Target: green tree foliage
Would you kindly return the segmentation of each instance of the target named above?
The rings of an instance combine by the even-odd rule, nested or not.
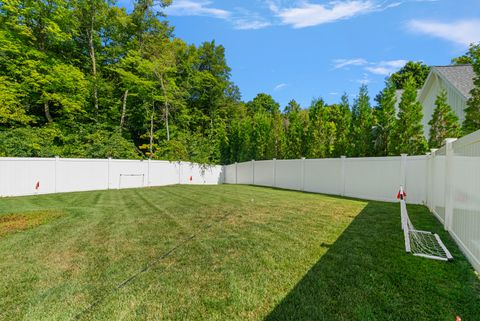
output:
[[[312,102],[312,104],[309,110],[308,127],[307,129],[305,145],[306,151],[306,157],[311,158],[323,158],[332,156],[334,151],[337,133],[336,114],[337,110],[337,106],[333,105],[331,106],[327,106],[322,99],[317,99]]]
[[[366,86],[362,87],[351,109],[346,94],[338,104],[327,104],[321,99],[314,100],[309,108],[303,110],[293,99],[282,113],[279,105],[269,94],[261,93],[247,103],[243,103],[239,89],[232,81],[224,47],[212,41],[191,45],[174,36],[173,30],[162,11],[172,0],[135,0],[131,11],[126,11],[111,0],[3,0],[0,4],[0,156],[39,156],[145,158],[194,161],[208,163],[228,163],[257,159],[313,157],[366,156],[399,153],[392,147],[394,87],[404,88],[408,79],[412,79],[410,87],[421,87],[429,69],[422,63],[410,62],[391,78],[391,83],[377,98],[378,108],[372,113]],[[464,126],[467,131],[478,129],[480,122],[478,92],[473,92]],[[402,139],[412,141],[415,148],[408,153],[419,152],[417,131],[410,129]],[[480,75],[478,47],[472,46],[467,55]],[[411,101],[411,89],[403,102],[404,115],[419,107]],[[417,129],[416,117],[403,115],[399,121]]]
[[[377,121],[374,130],[374,145],[375,155],[380,156],[384,156],[391,155],[395,149],[395,142],[393,138],[396,120],[396,114],[395,107],[397,98],[396,93],[396,89],[392,81],[387,81],[386,86],[377,96],[375,99],[377,103],[375,111]]]
[[[467,102],[467,107],[465,110],[465,119],[463,123],[463,129],[464,135],[480,129],[480,44],[475,44],[471,46],[467,55],[471,58],[476,76],[474,80],[474,87],[471,92],[470,91],[471,96]]]
[[[260,93],[251,101],[246,104],[247,109],[250,113],[254,113],[258,111],[262,110],[271,114],[275,114],[280,112],[279,111],[280,105],[274,100],[272,96],[269,95],[264,93]]]
[[[441,147],[443,143],[446,138],[458,138],[461,134],[459,120],[447,102],[447,94],[444,89],[437,97],[435,103],[435,109],[432,118],[429,122],[430,128],[428,145],[429,144],[430,148],[437,148]]]
[[[285,126],[285,146],[284,157],[288,159],[295,159],[299,158],[304,157],[305,153],[304,154],[305,149],[304,149],[306,121],[306,113],[302,111],[300,106],[295,100],[291,100],[285,108],[286,123]]]
[[[370,102],[370,98],[368,94],[368,90],[366,85],[362,85],[360,88],[359,93],[353,104],[352,111],[352,117],[350,133],[350,138],[351,142],[349,155],[356,157],[364,157],[372,154],[373,146],[373,140],[372,131],[374,123],[373,114]]]
[[[392,143],[394,152],[397,155],[404,153],[411,155],[423,155],[427,150],[427,143],[423,131],[422,119],[423,117],[422,108],[421,104],[417,101],[417,91],[415,79],[411,77],[406,82],[399,106],[398,118],[395,127],[395,132]]]
[[[430,67],[426,65],[422,62],[417,62],[409,61],[405,66],[401,68],[398,72],[394,73],[390,76],[390,80],[397,89],[404,89],[407,81],[412,77],[416,89],[421,89],[430,71]]]

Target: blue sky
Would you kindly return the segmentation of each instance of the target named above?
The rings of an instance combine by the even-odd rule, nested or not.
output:
[[[166,9],[169,21],[175,28],[175,35],[190,43],[199,44],[205,41],[214,40],[225,47],[227,61],[232,70],[232,79],[239,87],[245,102],[251,99],[259,92],[269,93],[284,107],[290,99],[295,99],[304,107],[308,106],[313,98],[323,97],[329,104],[339,101],[342,93],[346,92],[352,98],[356,95],[359,86],[364,83],[368,85],[370,94],[373,98],[383,87],[385,78],[400,68],[408,60],[423,61],[429,65],[445,65],[450,63],[451,58],[461,55],[467,50],[469,42],[480,42],[480,0],[338,0],[334,1],[308,0],[293,1],[273,0],[174,0],[172,5]],[[131,8],[131,0],[120,0],[119,4]]]

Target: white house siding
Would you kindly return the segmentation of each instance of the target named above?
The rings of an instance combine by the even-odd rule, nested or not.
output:
[[[423,107],[423,124],[425,137],[429,138],[430,125],[427,124],[431,120],[435,107],[435,100],[442,90],[446,90],[448,99],[447,100],[448,103],[459,118],[461,124],[465,118],[466,98],[461,95],[454,87],[436,74],[433,74],[431,78],[422,91],[420,101]]]

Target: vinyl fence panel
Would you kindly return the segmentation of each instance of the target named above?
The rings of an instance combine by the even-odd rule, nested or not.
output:
[[[254,166],[254,171],[255,169],[254,176],[254,183],[255,185],[264,186],[273,186],[274,184],[274,173],[273,168],[274,162],[273,160],[271,161],[255,161]]]
[[[304,190],[310,192],[330,194],[338,195],[342,195],[344,191],[344,188],[342,176],[342,159],[305,159],[305,167]]]
[[[401,178],[401,157],[378,157],[376,158],[347,158],[345,161],[345,195],[352,197],[375,200],[386,201],[396,201],[396,197],[399,187],[402,183]]]
[[[296,190],[302,190],[302,181],[303,177],[302,168],[302,160],[276,160],[275,181],[276,187],[287,189]]]
[[[452,144],[454,154],[453,159],[453,169],[452,174],[453,180],[452,187],[452,223],[449,230],[452,235],[470,260],[475,268],[480,272],[480,130],[457,141]]]

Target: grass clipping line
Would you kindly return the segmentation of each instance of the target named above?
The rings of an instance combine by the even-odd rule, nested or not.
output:
[[[33,211],[0,215],[0,237],[10,234],[25,230],[30,229],[48,222],[63,215],[63,212],[59,211],[51,210],[43,210],[39,211]]]
[[[231,213],[230,211],[217,220],[207,225],[202,229],[191,235],[179,241],[177,244],[167,251],[161,254],[149,262],[136,272],[121,282],[116,286],[102,296],[99,297],[70,319],[71,321],[78,320],[84,315],[101,303],[110,295],[115,293],[132,282],[138,277],[149,270],[161,261],[169,256],[176,250],[194,239],[208,230],[214,225],[226,220]]]

